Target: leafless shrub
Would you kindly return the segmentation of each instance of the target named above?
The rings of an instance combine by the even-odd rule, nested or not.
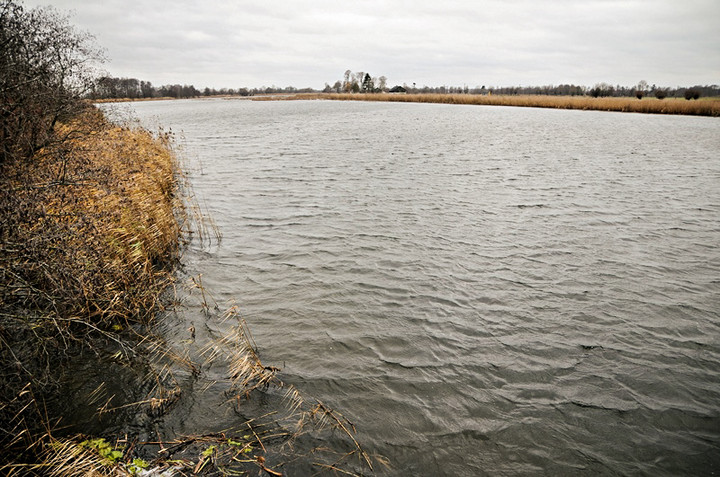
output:
[[[1,0],[0,8],[0,163],[13,158],[30,158],[36,150],[58,138],[53,131],[58,121],[66,120],[84,106],[80,98],[91,86],[94,75],[92,65],[102,60],[102,52],[93,45],[92,38],[87,34],[76,31],[70,24],[67,17],[50,8],[38,8],[27,10],[13,0]]]

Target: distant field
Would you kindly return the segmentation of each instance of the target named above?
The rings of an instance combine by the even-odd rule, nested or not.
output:
[[[370,94],[316,93],[318,94],[301,94],[276,99],[314,99],[401,102],[414,102],[483,105],[493,105],[566,109],[594,110],[659,114],[695,115],[720,117],[720,98],[701,98],[697,100],[688,100],[677,98],[667,98],[662,100],[647,97],[640,100],[634,97],[614,97],[596,98],[585,96],[508,95],[433,94],[392,94],[388,93]]]

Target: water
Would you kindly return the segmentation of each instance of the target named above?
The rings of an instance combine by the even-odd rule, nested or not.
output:
[[[718,119],[575,111],[446,105],[327,102],[263,102],[208,100],[132,104],[137,116],[151,126],[157,122],[184,134],[192,184],[223,233],[223,243],[209,251],[191,251],[186,259],[220,304],[236,300],[253,333],[264,361],[282,367],[281,378],[352,418],[367,449],[390,458],[392,475],[644,474],[651,475],[704,474],[720,471],[720,127]],[[201,423],[202,396],[186,416],[188,429]],[[222,331],[222,322],[203,324]]]

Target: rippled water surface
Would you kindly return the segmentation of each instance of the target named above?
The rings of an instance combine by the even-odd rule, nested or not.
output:
[[[720,127],[719,119],[475,106],[341,102],[196,101],[133,103],[137,115],[150,126],[158,122],[184,134],[193,187],[223,232],[221,246],[188,258],[219,303],[235,299],[251,327],[264,361],[282,367],[281,379],[341,411],[355,423],[366,448],[391,460],[390,474],[445,475],[709,474],[720,471]]]

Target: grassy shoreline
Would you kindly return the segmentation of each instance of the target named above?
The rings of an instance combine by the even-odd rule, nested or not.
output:
[[[108,103],[113,103],[136,102],[159,101],[166,101],[175,100],[179,98],[167,97],[153,97],[151,98],[117,98],[97,99],[93,99],[92,102],[97,104]],[[185,99],[184,97],[180,99]]]
[[[251,475],[258,472],[278,476],[286,465],[301,469],[298,476],[319,472],[369,475],[376,465],[387,465],[381,456],[370,455],[357,440],[353,423],[321,402],[305,396],[277,376],[278,368],[264,365],[236,305],[224,312],[208,306],[200,277],[189,277],[201,293],[194,309],[207,319],[237,323],[227,334],[196,345],[194,325],[184,340],[163,339],[164,316],[179,320],[190,296],[183,293],[179,255],[189,232],[203,242],[205,218],[198,210],[184,181],[168,134],[153,135],[143,129],[117,126],[108,122],[99,110],[94,108],[55,127],[56,142],[38,151],[33,157],[0,164],[0,426],[0,475],[136,476],[144,469],[153,475]],[[236,416],[231,427],[196,435],[178,435],[157,429],[158,421],[184,409],[185,392],[200,384],[221,387],[221,410]],[[222,380],[204,375],[209,366],[226,366],[227,376]],[[248,402],[259,393],[264,397],[256,403]],[[184,305],[174,308],[178,293]]]
[[[167,305],[162,294],[174,281],[185,214],[177,177],[177,163],[166,136],[155,137],[146,131],[113,125],[96,109],[90,108],[77,117],[56,125],[54,133],[57,140],[36,152],[32,158],[0,163],[0,370],[0,469],[10,474],[39,475],[48,474],[47,455],[58,455],[54,431],[65,424],[53,405],[63,391],[61,382],[70,362],[84,355],[92,356],[98,366],[107,366],[101,357],[111,343],[119,351],[116,360],[126,362],[133,353],[132,340],[142,341],[141,330],[151,326],[156,314]]]
[[[634,97],[608,97],[529,95],[494,95],[402,93],[398,94],[385,93],[369,94],[335,93],[299,93],[295,94],[271,94],[259,96],[219,96],[188,98],[180,98],[202,100],[213,99],[267,101],[302,100],[378,101],[383,102],[428,103],[497,106],[585,110],[655,114],[686,115],[720,117],[720,98],[702,98],[690,101],[682,98],[666,98],[661,100],[656,98],[646,97],[640,100]],[[96,100],[97,103],[176,100],[177,98],[161,97],[163,98],[135,98]]]
[[[303,100],[315,99],[357,101],[408,102],[477,105],[589,110],[659,114],[694,115],[720,117],[720,98],[707,98],[689,101],[684,99],[670,98],[661,100],[647,97],[640,100],[628,97],[612,97],[596,98],[585,96],[503,95],[434,94],[393,94],[387,93],[367,94],[318,93],[316,94],[299,94],[283,98],[261,98],[267,100],[277,99],[282,100],[292,99]]]

